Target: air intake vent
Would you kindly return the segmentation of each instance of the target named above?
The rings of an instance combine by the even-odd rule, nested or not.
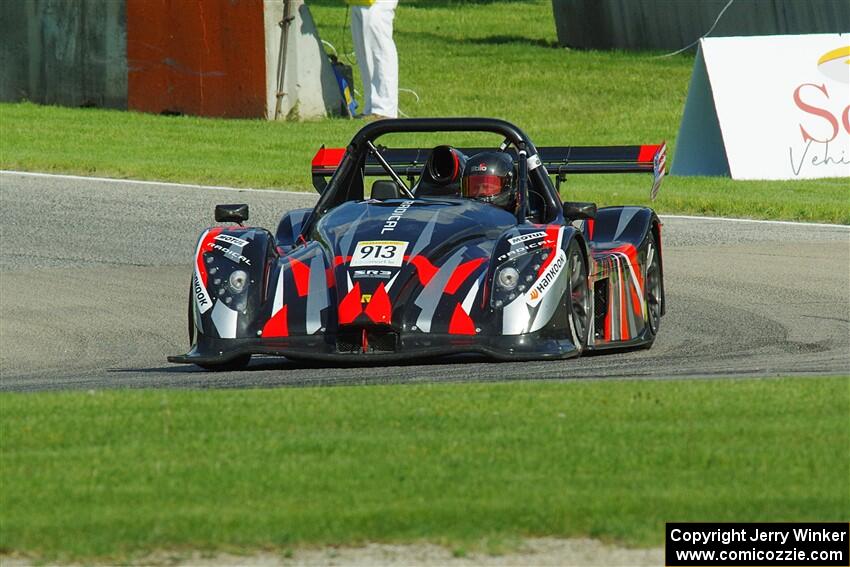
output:
[[[400,336],[390,326],[342,326],[337,334],[337,352],[347,354],[376,354],[396,352]]]
[[[609,281],[606,279],[596,281],[594,288],[594,310],[595,318],[594,322],[595,328],[595,338],[600,340],[604,338],[604,326],[605,318],[608,312]]]

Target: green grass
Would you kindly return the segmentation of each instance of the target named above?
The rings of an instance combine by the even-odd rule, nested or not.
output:
[[[298,545],[430,540],[464,548],[482,541],[509,541],[528,536],[588,536],[640,546],[662,545],[664,521],[840,521],[849,517],[850,381],[845,377],[757,380],[532,382],[232,391],[117,391],[0,396],[0,552],[20,552],[43,558],[127,558],[159,549],[241,550],[290,548]]]
[[[402,3],[397,12],[395,34],[400,56],[400,86],[416,91],[421,100],[402,90],[401,109],[411,116],[485,115],[508,119],[526,130],[538,146],[656,143],[667,139],[673,152],[693,61],[692,54],[659,59],[652,53],[576,51],[557,47],[550,1],[544,0],[513,2],[413,0]],[[344,146],[362,123],[338,119],[301,123],[273,123],[257,120],[228,120],[157,116],[115,111],[43,107],[24,103],[0,105],[0,164],[2,168],[195,183],[311,190],[309,163],[319,145]],[[659,212],[850,223],[850,194],[845,180],[832,179],[785,182],[736,182],[726,178],[669,178],[654,206]],[[564,193],[564,198],[594,200],[602,204],[648,204],[649,176],[573,177]],[[339,0],[310,1],[321,35],[343,53],[352,51],[345,9]],[[430,135],[408,139],[406,145],[429,145],[446,141]],[[467,136],[453,139],[458,146],[481,139]]]

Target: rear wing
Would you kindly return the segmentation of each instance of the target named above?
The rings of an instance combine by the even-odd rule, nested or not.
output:
[[[653,183],[650,194],[651,200],[655,199],[666,171],[666,142],[656,145],[622,146],[547,147],[538,148],[540,161],[550,175],[556,175],[559,184],[566,174],[638,173],[653,173]]]
[[[650,195],[654,201],[666,171],[666,142],[656,145],[615,146],[539,147],[536,154],[528,158],[529,170],[543,165],[550,175],[555,175],[559,186],[566,174],[641,173],[653,173],[653,183]],[[411,181],[422,173],[424,166],[431,154],[431,149],[421,149],[409,148],[393,149],[378,147],[381,156],[400,177],[406,177]],[[327,184],[325,177],[333,174],[340,163],[345,152],[344,148],[326,148],[322,145],[312,161],[313,186],[321,193]],[[378,159],[370,153],[366,157],[365,176],[379,176],[387,174]],[[458,148],[466,157],[493,148]],[[507,151],[517,157],[512,148]]]

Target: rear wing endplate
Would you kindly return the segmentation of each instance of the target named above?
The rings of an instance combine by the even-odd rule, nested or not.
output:
[[[643,173],[653,173],[653,183],[650,195],[654,201],[666,171],[666,142],[656,145],[614,146],[575,146],[538,148],[538,153],[528,158],[529,171],[543,165],[548,174],[557,176],[559,182],[566,174]],[[378,147],[382,157],[400,177],[413,178],[420,175],[432,149],[419,149],[411,148],[391,149]],[[322,146],[316,154],[312,163],[313,185],[321,193],[327,184],[325,177],[334,174],[346,150],[342,148],[326,148]],[[386,174],[376,157],[370,154],[366,157],[365,176],[378,176]],[[493,148],[457,148],[464,154],[469,156]],[[517,157],[512,147],[507,151]]]

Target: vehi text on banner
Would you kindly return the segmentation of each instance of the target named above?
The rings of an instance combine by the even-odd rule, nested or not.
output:
[[[794,179],[850,176],[850,34],[814,34],[807,35],[703,38],[695,63],[671,172],[676,175],[728,175],[735,179]]]

